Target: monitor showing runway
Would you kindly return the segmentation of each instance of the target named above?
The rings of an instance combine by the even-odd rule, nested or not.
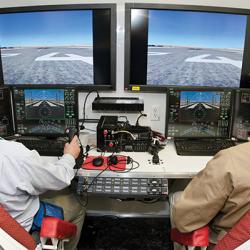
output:
[[[221,91],[217,91],[209,90],[211,91],[202,90],[204,91],[193,90],[185,91],[187,90],[172,89],[169,93],[168,135],[168,136],[173,137],[224,137],[228,136],[230,124],[231,100],[231,93],[229,90]]]
[[[149,9],[148,14],[147,81],[147,84],[152,85],[194,86],[233,87],[239,87],[240,83],[247,21],[247,16],[238,14],[177,10],[157,10]]]
[[[65,135],[65,129],[71,127],[78,127],[78,108],[77,93],[74,87],[61,87],[39,88],[23,86],[13,86],[13,106],[17,133],[23,135],[32,135],[54,137]]]
[[[0,14],[1,55],[4,83],[13,85],[28,84],[66,85],[77,84],[94,84],[93,49],[93,10],[65,10],[22,12]]]
[[[41,89],[26,89],[28,90],[24,90],[25,100],[25,110],[26,118],[27,120],[34,119],[44,119],[51,120],[49,119],[56,120],[61,120],[65,118],[64,116],[64,112],[65,108],[64,105],[64,90],[60,90],[56,89],[57,90],[50,89],[52,90],[48,91]]]

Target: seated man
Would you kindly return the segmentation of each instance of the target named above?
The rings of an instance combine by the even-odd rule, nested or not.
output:
[[[79,203],[73,194],[66,187],[70,185],[71,181],[75,175],[74,167],[76,159],[80,151],[79,143],[76,135],[71,142],[65,144],[64,151],[64,155],[54,163],[46,163],[35,150],[30,150],[20,143],[0,139],[0,203],[20,225],[24,227],[29,232],[32,226],[34,217],[39,209],[40,204],[39,200],[39,196],[49,190],[52,192],[44,194],[43,200],[53,203],[62,207],[64,211],[65,219],[77,225],[77,236],[65,245],[66,249],[75,250],[79,240],[84,219],[85,213],[84,209]]]
[[[215,155],[213,159],[208,162],[206,167],[190,182],[183,192],[177,192],[170,198],[170,202],[172,205],[171,220],[175,227],[181,232],[190,232],[208,224],[211,230],[210,237],[210,242],[216,244],[219,239],[230,229],[234,226],[245,213],[250,210],[250,163],[249,159],[250,145],[250,141],[237,146],[221,151]]]

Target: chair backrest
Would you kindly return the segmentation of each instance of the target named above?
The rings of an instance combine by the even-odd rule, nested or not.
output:
[[[10,215],[0,204],[0,228],[22,245],[28,249],[30,250],[34,250],[36,248],[36,244],[34,240],[28,232],[10,216]]]
[[[248,211],[237,223],[218,243],[213,249],[214,250],[223,250],[228,249],[226,250],[231,250],[235,249],[250,239],[250,211]]]

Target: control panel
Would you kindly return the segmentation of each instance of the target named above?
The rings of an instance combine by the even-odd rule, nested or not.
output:
[[[238,89],[237,91],[236,89],[235,102],[234,109],[233,130],[233,137],[234,137],[241,140],[247,140],[250,135],[250,90],[246,89]]]
[[[98,194],[105,194],[117,196],[121,195],[129,197],[132,196],[149,196],[151,197],[164,195],[168,195],[168,178],[129,178],[107,177],[87,177],[79,176],[77,186],[77,193],[80,194],[86,192]]]
[[[49,134],[54,134],[56,135],[65,133],[65,128],[72,127],[77,127],[78,123],[78,111],[77,94],[75,88],[61,88],[43,89],[21,88],[15,87],[13,93],[15,115],[16,121],[16,125],[17,133],[22,134],[40,134],[44,135]]]
[[[168,91],[168,107],[167,136],[172,137],[229,137],[231,117],[232,91],[228,90],[199,90],[193,89],[193,90],[174,88]]]
[[[97,147],[103,151],[114,152],[119,152],[123,151],[128,152],[147,152],[152,142],[152,133],[150,127],[140,126],[133,126],[124,121],[122,122],[118,120],[118,116],[101,116],[97,126]]]

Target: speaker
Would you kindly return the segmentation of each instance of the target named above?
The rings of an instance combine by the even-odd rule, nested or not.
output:
[[[11,104],[10,89],[7,87],[0,86],[0,136],[3,137],[9,136],[14,134],[13,123],[12,108]]]

